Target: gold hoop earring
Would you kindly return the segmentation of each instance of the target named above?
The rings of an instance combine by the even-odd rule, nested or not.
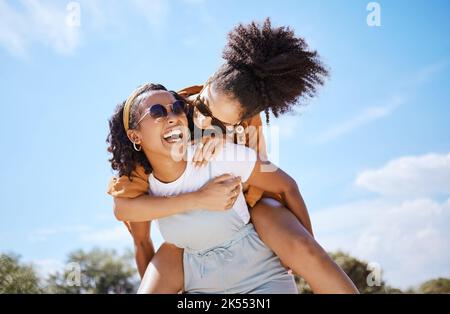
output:
[[[139,150],[136,146],[136,144],[137,143],[133,142],[133,146],[135,150],[139,152],[140,150],[141,152],[142,146],[138,144],[139,146]]]

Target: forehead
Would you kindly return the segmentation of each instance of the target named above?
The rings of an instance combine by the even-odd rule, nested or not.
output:
[[[142,108],[146,108],[152,105],[156,104],[160,104],[164,105],[171,104],[176,100],[172,93],[162,90],[159,90],[155,91],[150,91],[141,96],[137,99],[141,100],[140,107]]]

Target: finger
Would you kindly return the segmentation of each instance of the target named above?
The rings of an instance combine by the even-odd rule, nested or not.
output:
[[[228,186],[228,192],[229,190],[228,194],[231,195],[235,195],[235,194],[240,192],[240,184],[239,183],[232,185]]]
[[[202,152],[204,145],[202,142],[198,144],[193,158],[194,165],[197,166],[199,159],[200,161],[200,157],[202,154]]]
[[[196,166],[197,167],[201,166],[204,159],[203,158],[204,153],[206,149],[207,144],[210,142],[211,138],[209,137],[204,137],[200,140],[202,141],[198,144],[201,149],[200,149],[197,151],[196,152],[195,158]]]
[[[202,152],[204,145],[201,141],[199,144],[198,142],[196,149],[193,159],[195,161],[197,161]]]
[[[235,202],[236,202],[237,198],[237,196],[240,194],[237,194],[237,195],[230,198],[229,201],[233,206]]]
[[[226,195],[231,196],[235,196],[239,194],[241,190],[238,184],[233,186],[227,186],[223,194]]]
[[[230,193],[226,194],[227,196],[227,201],[230,202],[234,204],[234,203],[239,196],[240,195],[240,191],[235,189],[236,190],[231,191]]]
[[[212,139],[206,143],[202,152],[201,161],[201,166],[202,166],[206,165],[209,161],[213,152],[214,148],[214,140]]]
[[[204,153],[204,158],[208,160],[209,161],[214,152],[216,148],[217,139],[211,139],[211,141],[207,144],[209,144],[208,148]]]
[[[223,145],[225,141],[221,138],[217,138],[215,141],[215,148],[212,156],[213,158],[218,156],[218,154],[222,151]]]
[[[231,209],[233,207],[234,203],[235,200],[229,200],[226,206],[226,209]]]
[[[229,199],[227,206],[227,208],[232,208],[234,205],[236,201],[237,197],[233,197]]]
[[[205,144],[212,139],[214,138],[210,137],[212,136],[206,135],[202,137],[201,140],[203,144]]]
[[[232,174],[224,174],[219,176],[218,176],[213,179],[213,182],[218,183],[233,179],[234,177],[234,175]]]
[[[232,177],[228,182],[224,182],[224,185],[230,190],[232,190],[237,187],[241,185],[241,182],[239,178]]]
[[[205,141],[205,147],[207,143],[211,143],[209,144],[212,145],[211,149],[206,150],[205,149],[203,154],[204,156],[208,153],[212,154],[210,158],[208,158],[208,162],[212,158],[214,157],[220,152],[223,145],[224,140],[220,137],[207,137]]]
[[[234,194],[236,198],[240,193],[241,192],[241,188],[239,184],[237,187],[236,185],[236,188],[232,190],[233,196]]]

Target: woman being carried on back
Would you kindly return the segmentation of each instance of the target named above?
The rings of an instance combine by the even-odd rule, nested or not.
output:
[[[204,129],[217,124],[223,128],[238,125],[259,127],[261,123],[258,113],[262,111],[271,112],[276,116],[289,110],[302,96],[314,94],[316,85],[321,84],[326,72],[314,52],[309,51],[304,41],[287,28],[273,28],[267,20],[262,27],[254,23],[246,26],[240,25],[231,32],[224,56],[227,62],[219,69],[203,88],[195,87],[183,90],[182,95],[189,99],[193,122],[196,126]],[[183,287],[182,250],[174,245],[164,243],[153,257],[148,227],[151,220],[201,208],[213,210],[230,208],[238,194],[222,195],[223,191],[232,192],[238,185],[237,180],[224,184],[220,179],[211,181],[198,191],[180,194],[170,198],[148,195],[151,167],[146,166],[147,155],[139,149],[142,145],[141,139],[132,137],[133,129],[142,127],[136,124],[141,101],[147,97],[147,92],[134,93],[129,119],[130,128],[127,133],[116,123],[120,118],[120,108],[110,122],[111,132],[109,138],[110,150],[113,154],[112,163],[113,169],[118,170],[120,176],[111,181],[109,192],[115,197],[115,211],[118,218],[129,223],[138,250],[145,251],[140,268],[141,275],[151,257],[148,273],[149,280],[144,290],[148,292],[176,292]],[[280,195],[253,183],[244,186],[245,200],[251,208],[251,219],[263,242],[280,257],[283,263],[305,279],[316,293],[348,293],[357,291],[347,276],[328,256],[312,236],[312,230],[307,211],[299,192],[296,206],[290,206]],[[260,159],[266,159],[263,135],[257,127],[257,134],[247,134],[247,143],[253,143]],[[196,157],[203,151],[206,162],[211,158],[211,153],[221,154],[216,139],[206,141],[202,151],[197,146]],[[291,179],[292,187],[297,191],[295,182]],[[117,136],[122,140],[116,143]],[[258,140],[251,139],[256,135]]]

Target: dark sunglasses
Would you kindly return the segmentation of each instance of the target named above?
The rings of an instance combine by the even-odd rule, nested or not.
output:
[[[166,108],[166,106],[159,104],[155,104],[146,109],[145,113],[140,119],[137,123],[137,125],[148,115],[150,115],[155,120],[168,117],[168,112]],[[175,115],[179,116],[183,115],[187,113],[187,106],[185,102],[180,100],[175,101],[172,105],[170,105],[171,110]]]
[[[212,119],[212,124],[217,126],[222,129],[222,131],[226,132],[229,127],[235,128],[236,126],[240,125],[240,122],[237,123],[233,125],[223,122],[214,116],[210,109],[209,108],[200,98],[200,94],[199,94],[194,103],[194,105],[203,116],[208,117]]]

